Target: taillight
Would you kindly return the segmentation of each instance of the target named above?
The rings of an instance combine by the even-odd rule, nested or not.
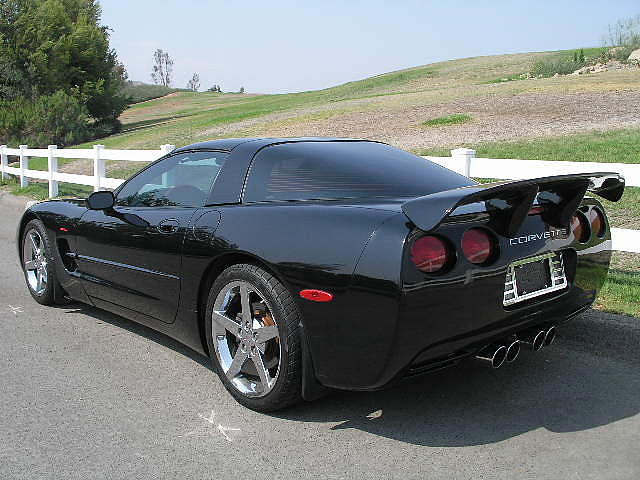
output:
[[[538,215],[544,212],[544,207],[540,206],[534,206],[529,210],[528,215]]]
[[[589,239],[590,235],[590,226],[585,215],[580,212],[576,212],[576,214],[572,217],[570,227],[575,239],[581,243],[585,243]]]
[[[440,271],[448,264],[450,257],[449,251],[444,241],[437,237],[433,236],[422,236],[414,241],[411,250],[411,259],[418,270],[428,273],[434,273]]]
[[[495,252],[495,242],[490,232],[482,228],[471,228],[462,235],[461,246],[464,256],[472,263],[477,264],[481,264],[485,263],[493,257]]]
[[[591,228],[591,232],[599,237],[603,237],[605,232],[605,225],[606,225],[603,213],[597,208],[592,208],[589,212],[589,219]]]

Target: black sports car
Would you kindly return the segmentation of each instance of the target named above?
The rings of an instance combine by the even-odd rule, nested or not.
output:
[[[587,190],[614,202],[622,196],[625,181],[615,173],[595,173],[482,184],[426,160],[379,142],[343,139],[301,138],[297,139],[226,139],[185,146],[149,165],[113,192],[97,191],[85,200],[56,200],[36,204],[26,211],[18,230],[19,255],[30,293],[43,305],[72,299],[106,309],[165,333],[210,358],[225,387],[243,406],[262,411],[279,409],[302,399],[315,399],[329,389],[372,390],[387,386],[400,379],[447,367],[469,357],[481,358],[494,367],[516,360],[521,343],[536,351],[553,341],[556,326],[590,307],[606,276],[610,260],[610,228],[601,203],[585,195]]]

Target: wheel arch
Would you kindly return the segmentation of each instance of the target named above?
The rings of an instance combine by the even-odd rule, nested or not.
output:
[[[198,291],[198,304],[197,308],[198,332],[204,351],[210,356],[206,335],[205,315],[207,299],[211,286],[222,272],[230,266],[240,264],[251,264],[263,269],[278,279],[292,294],[294,301],[297,301],[295,293],[291,289],[289,284],[283,276],[272,266],[258,257],[245,252],[230,252],[212,260],[202,276]],[[307,400],[314,400],[327,394],[328,390],[319,383],[316,377],[303,319],[301,314],[301,325],[300,325],[302,353],[302,397]],[[298,306],[301,313],[303,310]]]
[[[31,221],[35,219],[40,219],[36,213],[31,210],[27,210],[23,215],[19,225],[17,234],[16,239],[16,246],[19,260],[21,267],[23,266],[22,251],[22,241],[25,229],[27,224]]]
[[[240,264],[247,264],[254,265],[263,269],[275,277],[289,289],[288,283],[276,270],[266,262],[254,255],[244,252],[230,252],[219,256],[212,260],[204,272],[201,279],[198,290],[197,304],[198,329],[200,338],[204,351],[209,354],[206,336],[205,316],[207,299],[211,286],[222,272],[230,266]]]

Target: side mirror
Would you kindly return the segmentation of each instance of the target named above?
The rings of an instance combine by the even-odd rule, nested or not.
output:
[[[98,191],[91,194],[86,200],[87,205],[89,209],[96,210],[104,210],[109,209],[113,207],[115,203],[115,197],[111,191]]]

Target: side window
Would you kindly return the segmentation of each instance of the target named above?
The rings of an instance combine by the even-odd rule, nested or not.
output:
[[[116,205],[121,206],[148,207],[168,206],[197,207],[203,206],[209,196],[212,187],[228,155],[220,152],[189,152],[172,156],[148,168],[130,180],[117,195]]]

